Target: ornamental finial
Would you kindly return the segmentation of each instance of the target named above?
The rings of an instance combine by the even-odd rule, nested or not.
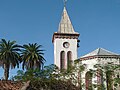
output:
[[[64,4],[64,7],[66,7],[66,4],[67,0],[63,0]]]

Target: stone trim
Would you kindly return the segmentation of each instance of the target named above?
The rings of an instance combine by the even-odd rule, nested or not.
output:
[[[61,39],[78,39],[78,38],[80,34],[77,33],[73,34],[75,33],[54,33],[53,35],[52,42],[54,42],[54,39],[58,38]]]
[[[120,59],[120,55],[93,55],[95,56],[91,56],[80,58],[81,61],[86,60],[88,60],[96,58],[115,58]]]

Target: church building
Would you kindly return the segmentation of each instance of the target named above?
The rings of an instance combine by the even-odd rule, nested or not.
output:
[[[53,34],[52,43],[53,41],[54,47],[54,64],[58,66],[61,69],[67,69],[67,68],[71,63],[72,65],[73,60],[77,59],[77,55],[78,41],[79,33],[75,32],[69,17],[67,12],[66,7],[64,7],[60,23],[59,22],[59,26],[58,31]]]
[[[119,78],[120,76],[120,72],[119,68],[114,71],[114,72],[113,74],[112,70],[115,66],[116,66],[120,65],[120,55],[109,51],[105,49],[101,48],[99,48],[81,57],[80,58],[81,65],[85,65],[85,69],[82,73],[81,77],[82,79],[82,83],[86,84],[85,85],[86,90],[90,90],[89,89],[91,90],[93,88],[92,84],[102,86],[102,89],[94,88],[94,90],[120,90],[120,86],[119,86],[120,84],[115,87],[114,86],[115,83],[114,83],[111,81],[115,78]],[[114,67],[113,68],[112,68],[110,67]],[[91,71],[92,69],[92,73]],[[108,79],[109,77],[109,81]],[[108,89],[109,88],[111,89]]]
[[[80,34],[74,30],[73,26],[70,19],[65,6],[64,7],[62,14],[61,20],[59,24],[58,31],[53,34],[52,42],[54,46],[54,63],[60,70],[65,69],[69,69],[67,68],[71,65],[74,65],[74,60],[78,59],[81,65],[85,65],[85,69],[81,74],[79,78],[81,78],[83,87],[82,90],[106,90],[108,90],[104,88],[108,88],[110,83],[106,83],[104,79],[104,76],[101,72],[99,68],[95,68],[95,65],[103,65],[103,66],[108,64],[109,63],[113,63],[115,65],[120,65],[120,55],[109,51],[105,49],[101,48],[99,48],[79,58],[78,58],[77,54],[77,50],[79,46],[79,41],[78,39]],[[105,89],[99,89],[96,87],[93,88],[95,89],[91,89],[94,87],[91,85],[102,85],[104,82],[104,85],[107,85],[103,88]],[[120,86],[117,86],[116,89],[115,88],[112,82],[113,87],[112,85],[111,90],[116,90],[120,90]],[[115,77],[120,77],[120,70],[118,70],[114,76]],[[90,70],[94,71],[94,74],[89,74],[91,73]]]

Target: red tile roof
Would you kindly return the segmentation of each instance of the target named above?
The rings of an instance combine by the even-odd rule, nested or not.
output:
[[[7,80],[9,81],[1,80],[0,81],[0,90],[20,90],[20,89],[23,85],[23,83],[19,81],[13,81]]]

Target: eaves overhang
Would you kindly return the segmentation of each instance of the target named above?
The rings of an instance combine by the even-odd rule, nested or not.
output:
[[[63,39],[79,39],[77,38],[81,35],[78,33],[61,33],[55,32],[53,35],[52,40],[52,44],[56,38]]]
[[[113,58],[120,59],[120,55],[95,55],[93,56],[83,57],[78,60],[82,61],[85,60],[89,60],[99,58]]]

